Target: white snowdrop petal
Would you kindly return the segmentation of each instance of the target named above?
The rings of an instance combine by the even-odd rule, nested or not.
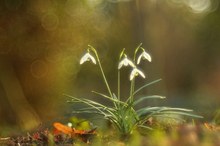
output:
[[[141,61],[141,59],[145,59],[149,61],[150,63],[152,61],[151,56],[145,51],[143,51],[139,56],[137,60],[137,63],[138,65]]]
[[[87,61],[91,61],[90,60],[95,64],[96,64],[96,62],[95,58],[91,55],[90,54],[88,51],[80,60],[80,64],[82,64]]]
[[[139,75],[143,77],[144,79],[145,77],[145,76],[143,72],[135,67],[132,71],[130,75],[130,80],[133,80],[135,76],[138,76]]]
[[[132,67],[135,67],[134,63],[132,61],[128,60],[128,64]]]
[[[124,62],[124,66],[128,66],[129,62],[130,61],[126,58],[125,57],[123,64]]]
[[[123,66],[128,66],[128,65],[132,67],[135,67],[134,63],[126,57],[123,58],[125,59],[123,59],[119,62],[118,69],[119,69]]]
[[[133,69],[130,75],[130,80],[133,80],[136,74],[136,73],[135,69]]]
[[[85,62],[82,57],[80,60],[80,65],[84,63]]]
[[[148,53],[144,51],[143,56],[143,57],[149,61],[150,63],[151,61],[151,57]]]
[[[123,62],[121,61],[118,66],[118,70],[119,69],[123,66]]]
[[[143,72],[137,69],[138,74],[140,74],[144,79],[145,77],[145,76]]]
[[[88,56],[87,53],[80,59],[80,64],[82,64],[87,61]]]
[[[89,57],[94,64],[96,64],[96,61],[94,57],[89,54],[91,56]]]
[[[137,64],[139,64],[141,60],[142,56],[142,54],[138,57],[137,62]]]

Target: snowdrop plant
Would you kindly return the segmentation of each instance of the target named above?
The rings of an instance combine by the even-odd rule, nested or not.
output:
[[[67,95],[71,100],[68,102],[75,103],[82,103],[87,105],[89,107],[74,110],[73,113],[79,113],[98,114],[103,116],[107,120],[111,122],[118,130],[120,136],[124,137],[131,135],[133,130],[137,128],[151,129],[153,128],[146,125],[146,121],[151,118],[156,117],[176,118],[176,120],[184,121],[184,119],[180,118],[177,119],[175,115],[188,116],[193,117],[200,118],[200,116],[193,114],[192,110],[180,108],[164,107],[157,107],[148,105],[148,106],[138,109],[137,106],[140,103],[144,102],[149,99],[164,99],[164,96],[156,95],[150,95],[142,97],[136,97],[137,93],[147,87],[162,80],[158,79],[148,83],[136,89],[135,88],[135,78],[139,76],[143,79],[147,78],[143,71],[140,70],[138,66],[142,60],[147,60],[151,63],[151,57],[140,44],[135,50],[133,60],[130,59],[125,52],[125,49],[122,50],[119,57],[119,62],[117,70],[118,70],[118,84],[117,95],[112,91],[109,85],[101,64],[98,54],[95,48],[89,45],[87,51],[83,56],[80,61],[81,65],[88,61],[94,63],[92,64],[98,65],[106,87],[108,91],[108,94],[104,94],[96,91],[91,91],[95,94],[107,99],[112,102],[112,105],[106,105],[102,103],[85,98],[78,98],[73,96]],[[131,68],[131,72],[129,77],[130,81],[130,91],[129,98],[128,96],[124,102],[120,97],[120,81],[121,83],[120,75],[120,71],[123,67],[127,67]]]

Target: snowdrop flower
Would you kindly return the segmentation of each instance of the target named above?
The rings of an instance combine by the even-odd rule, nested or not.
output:
[[[147,59],[150,63],[151,61],[151,56],[144,50],[140,55],[137,60],[137,64],[139,64],[142,58],[143,59]]]
[[[122,66],[126,66],[130,65],[131,67],[135,67],[134,63],[130,60],[126,57],[128,56],[125,56],[124,59],[122,59],[119,63],[118,68],[119,70]]]
[[[90,54],[88,51],[80,60],[80,64],[82,64],[87,61],[92,61],[92,63],[96,64],[96,62],[95,58],[91,55]]]
[[[134,67],[130,75],[130,80],[131,80],[135,79],[133,78],[139,75],[143,77],[144,79],[145,77],[145,76],[143,72],[135,67]]]

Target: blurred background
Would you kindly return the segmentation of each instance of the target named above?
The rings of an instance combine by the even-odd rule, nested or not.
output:
[[[195,113],[205,116],[204,121],[209,121],[213,119],[220,105],[220,9],[218,0],[37,0],[33,1],[25,0],[0,0],[0,133],[11,132],[16,129],[23,130],[31,130],[40,124],[59,120],[66,116],[70,116],[72,105],[66,103],[67,99],[62,93],[69,94],[78,97],[85,97],[98,100],[90,91],[92,90],[107,93],[98,67],[88,63],[79,66],[79,60],[86,51],[88,43],[98,50],[108,80],[112,88],[116,93],[117,81],[117,67],[119,54],[122,49],[126,47],[126,53],[132,57],[134,49],[141,43],[152,57],[152,63],[142,62],[140,66],[147,76],[146,80],[137,79],[137,87],[154,80],[162,78],[161,82],[151,86],[139,94],[155,94],[167,96],[166,100],[142,103],[148,105],[161,105],[194,109]],[[125,98],[129,91],[129,69],[122,69],[122,93]]]

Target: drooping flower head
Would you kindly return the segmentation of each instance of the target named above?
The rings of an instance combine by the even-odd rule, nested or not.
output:
[[[85,62],[90,61],[95,64],[96,64],[96,60],[89,52],[89,50],[80,60],[80,64],[83,64]]]
[[[130,80],[133,80],[136,76],[140,75],[141,77],[145,78],[145,76],[143,72],[135,67],[134,67],[130,75]]]
[[[124,58],[119,62],[118,69],[119,69],[123,66],[128,66],[135,67],[134,63],[129,59],[128,59],[127,55],[124,54]]]
[[[137,60],[137,64],[140,64],[141,59],[145,60],[143,59],[145,59],[149,61],[150,63],[152,61],[151,57],[143,48],[143,51],[139,56]]]

